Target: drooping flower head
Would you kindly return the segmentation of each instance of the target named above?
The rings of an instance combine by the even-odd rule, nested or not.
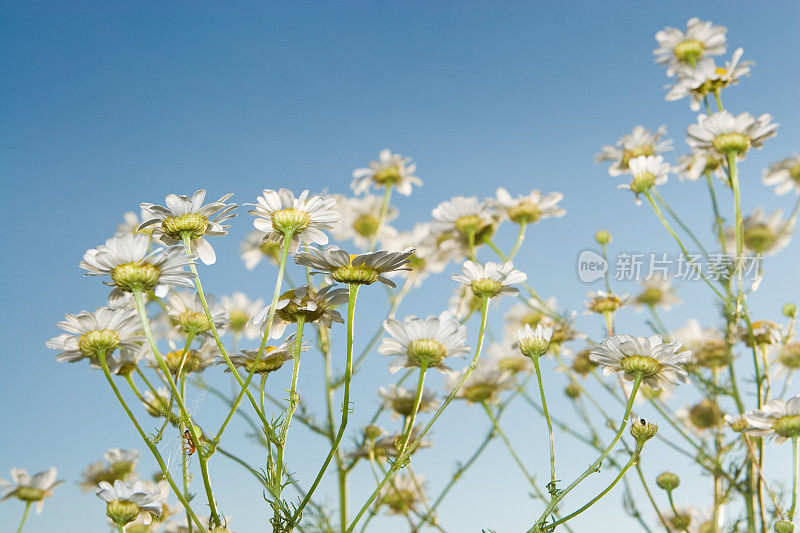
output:
[[[709,21],[701,21],[697,18],[690,18],[685,31],[672,27],[668,27],[656,33],[655,38],[659,46],[652,52],[656,57],[656,62],[667,66],[667,75],[672,76],[677,72],[695,67],[698,61],[704,57],[725,54],[727,44],[725,35],[728,28],[715,25]]]
[[[519,195],[515,198],[511,196],[505,188],[501,187],[496,190],[496,198],[487,199],[488,204],[502,216],[516,223],[533,223],[547,217],[563,217],[567,211],[557,205],[563,198],[563,193],[554,192],[544,195],[538,190],[533,190],[527,195]]]
[[[775,186],[775,194],[780,195],[786,194],[792,189],[800,194],[800,155],[796,154],[791,157],[786,158],[772,164],[763,172],[763,184],[770,186]]]
[[[322,250],[310,247],[296,255],[294,259],[297,264],[315,269],[311,274],[328,274],[336,282],[352,284],[364,284],[368,285],[378,281],[391,287],[396,287],[395,283],[383,275],[400,270],[411,270],[408,266],[409,259],[414,253],[414,249],[407,249],[402,252],[392,252],[381,250],[360,254],[349,254],[335,245]]]
[[[413,512],[423,505],[427,498],[424,491],[425,484],[424,477],[418,475],[413,477],[409,474],[401,474],[392,478],[390,482],[384,486],[378,496],[378,505],[387,506],[389,514],[400,515],[408,515]]]
[[[409,196],[412,191],[412,185],[422,187],[422,182],[415,174],[417,165],[411,162],[411,158],[404,157],[399,154],[393,154],[390,149],[385,149],[380,152],[378,160],[370,161],[369,168],[360,168],[353,171],[353,179],[351,187],[355,194],[361,194],[368,191],[373,186],[381,188],[391,186],[404,196]]]
[[[677,296],[675,288],[667,277],[663,276],[654,275],[642,282],[642,291],[633,298],[634,303],[637,309],[642,306],[651,307],[660,307],[668,311],[674,305],[680,303],[681,299]]]
[[[251,319],[263,308],[264,304],[263,299],[257,299],[252,301],[242,292],[237,291],[230,296],[221,296],[221,303],[228,314],[228,329],[235,335],[243,335],[250,340],[258,337],[258,326],[249,323]]]
[[[121,480],[116,480],[113,485],[103,481],[99,483],[96,495],[107,503],[106,508],[106,514],[116,524],[123,526],[137,519],[142,514],[146,525],[154,518],[159,518],[163,512],[164,498],[160,490],[150,491],[142,480],[131,485]]]
[[[291,334],[280,344],[276,346],[266,346],[262,356],[258,358],[258,350],[242,350],[240,354],[230,355],[230,359],[234,366],[242,368],[248,373],[252,372],[256,374],[266,374],[280,369],[286,361],[292,360],[296,344],[295,335]],[[300,347],[301,351],[308,351],[308,346],[304,344]],[[217,364],[225,365],[226,361],[220,357]],[[230,372],[230,368],[226,368],[224,372]]]
[[[761,148],[764,142],[777,134],[778,123],[771,123],[772,117],[768,114],[763,114],[757,119],[745,112],[735,116],[726,110],[716,112],[709,116],[702,114],[698,115],[697,124],[690,125],[687,129],[687,143],[694,149],[714,151],[725,157],[730,153],[742,159],[750,148]]]
[[[614,146],[608,145],[603,146],[600,153],[596,155],[594,162],[613,161],[608,171],[611,176],[615,177],[630,172],[629,162],[633,159],[640,156],[656,156],[672,150],[672,140],[666,139],[662,140],[666,133],[666,128],[662,125],[653,133],[638,124],[630,134],[623,135]]]
[[[778,399],[770,400],[760,409],[745,413],[745,418],[749,424],[746,431],[750,434],[763,437],[772,437],[778,445],[791,438],[800,437],[800,394],[786,401]]]
[[[690,107],[693,111],[699,111],[704,100],[710,94],[718,92],[727,87],[737,84],[740,78],[749,75],[753,61],[747,61],[739,62],[743,53],[742,48],[738,48],[734,53],[731,60],[725,63],[725,67],[717,67],[713,58],[705,58],[698,63],[696,68],[688,70],[679,70],[677,81],[670,89],[665,98],[668,102],[679,100],[687,96],[691,96]]]
[[[488,262],[484,265],[468,260],[462,264],[462,274],[452,274],[451,280],[469,286],[477,297],[492,297],[502,294],[514,295],[518,293],[518,289],[510,285],[524,282],[527,278],[526,274],[513,268],[513,264],[509,262],[502,263]]]
[[[637,337],[619,333],[592,347],[590,359],[602,366],[604,375],[609,375],[620,372],[626,381],[634,381],[635,374],[643,375],[642,383],[654,389],[664,389],[669,390],[679,383],[688,383],[688,375],[683,366],[691,360],[691,351],[683,350],[680,341],[665,343],[660,335],[648,337]]]
[[[27,503],[36,503],[36,510],[37,514],[41,513],[45,498],[52,496],[54,488],[63,482],[63,480],[56,480],[57,474],[56,467],[52,467],[47,470],[31,476],[25,470],[17,468],[12,468],[10,472],[11,476],[11,482],[0,480],[0,485],[4,485],[8,487],[0,499],[1,502],[13,497]]]
[[[262,195],[257,198],[257,204],[249,204],[255,208],[248,212],[256,217],[253,223],[254,227],[265,234],[264,240],[283,243],[285,236],[291,233],[289,251],[293,253],[297,251],[301,243],[315,243],[323,246],[328,243],[328,237],[325,232],[333,229],[335,224],[340,221],[340,215],[334,210],[335,198],[318,195],[309,197],[309,190],[304,190],[297,199],[292,192],[286,189],[274,190],[264,189]]]
[[[135,310],[128,308],[118,308],[100,307],[92,313],[83,310],[77,315],[65,314],[65,320],[58,323],[57,327],[67,332],[51,339],[46,344],[47,348],[61,351],[55,360],[62,362],[76,362],[88,357],[93,365],[99,365],[98,358],[101,351],[111,360],[112,355],[116,350],[136,352],[144,338],[141,323]]]
[[[191,334],[195,336],[212,336],[212,325],[220,334],[226,328],[229,322],[229,317],[225,308],[216,302],[215,298],[211,295],[206,295],[206,301],[210,310],[211,320],[206,316],[202,302],[198,293],[192,293],[175,291],[170,295],[166,305],[167,314],[173,327],[186,334]]]
[[[115,287],[110,296],[112,301],[121,299],[125,292],[131,292],[135,290],[152,291],[159,297],[166,296],[170,286],[194,288],[193,275],[184,268],[193,261],[193,256],[188,256],[181,247],[159,248],[149,252],[150,237],[142,234],[131,234],[109,239],[96,249],[91,249],[86,252],[79,266],[86,271],[87,276],[111,276],[111,281],[104,284]]]
[[[274,338],[280,338],[288,324],[296,323],[301,316],[305,323],[317,322],[330,329],[333,322],[344,323],[341,314],[333,308],[348,301],[348,290],[341,288],[337,289],[332,285],[327,285],[316,291],[307,284],[288,291],[282,294],[277,301],[274,321],[269,335]],[[249,324],[261,326],[262,334],[266,327],[270,307],[268,306],[252,317]]]
[[[138,228],[140,230],[156,225],[152,232],[153,237],[168,245],[174,245],[182,242],[185,236],[190,240],[202,262],[208,265],[216,262],[215,251],[204,237],[226,235],[229,226],[221,223],[236,216],[233,211],[239,206],[225,202],[234,195],[232,193],[225,195],[215,202],[203,205],[206,191],[202,189],[197,191],[191,196],[170,194],[165,199],[166,207],[146,202],[139,205],[151,218],[142,222]]]
[[[351,240],[359,248],[366,249],[371,242],[378,241],[383,242],[396,236],[398,231],[392,227],[388,223],[397,217],[397,208],[389,207],[384,218],[379,225],[380,216],[383,204],[383,198],[373,195],[369,195],[359,198],[350,198],[340,195],[335,195],[336,201],[335,208],[341,217],[341,222],[335,226],[333,233],[335,238],[340,241]]]
[[[441,202],[432,212],[433,219],[432,226],[438,245],[446,257],[467,257],[471,255],[470,244],[474,247],[483,244],[491,238],[495,231],[498,221],[485,202],[480,202],[477,197],[469,197],[457,196],[448,201]]]
[[[743,252],[747,252],[772,256],[787,246],[793,236],[793,226],[783,219],[783,213],[782,209],[777,209],[767,217],[762,207],[756,207],[743,221]],[[736,249],[736,237],[735,228],[728,226],[725,230],[726,248],[734,253]]]
[[[133,475],[139,460],[139,454],[138,450],[128,450],[113,448],[107,451],[104,455],[105,461],[97,461],[89,465],[85,471],[81,474],[81,482],[78,484],[85,490],[90,490],[95,489],[102,480],[111,483],[118,479],[125,480]]]
[[[434,367],[447,369],[443,362],[445,358],[462,355],[469,352],[469,348],[466,344],[466,326],[462,325],[448,314],[444,313],[438,317],[430,316],[424,320],[414,316],[407,316],[402,323],[395,319],[387,319],[384,323],[384,329],[390,334],[392,338],[384,338],[378,350],[380,354],[398,357],[390,364],[389,370],[393,373],[404,367],[418,367],[424,365],[430,368]]]
[[[386,388],[380,387],[377,394],[383,399],[385,408],[389,409],[395,414],[404,417],[410,416],[414,409],[417,392],[416,390],[410,390],[398,385],[390,384]],[[432,410],[437,404],[435,393],[429,389],[423,389],[418,410],[418,412],[424,412]]]

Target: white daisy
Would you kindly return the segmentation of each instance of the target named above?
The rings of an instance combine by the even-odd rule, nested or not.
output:
[[[538,190],[533,190],[527,195],[519,195],[514,199],[505,188],[501,187],[496,190],[496,198],[488,198],[486,203],[501,215],[517,223],[533,223],[547,217],[563,217],[567,211],[557,205],[563,198],[563,194],[559,192],[554,192],[544,195]]]
[[[152,519],[160,517],[165,502],[160,490],[150,491],[142,480],[131,485],[121,480],[116,480],[113,485],[103,481],[99,483],[96,495],[107,503],[106,512],[109,518],[116,523],[123,526],[134,520],[142,513],[146,524],[150,523]]]
[[[54,466],[45,471],[40,472],[31,477],[25,470],[17,468],[12,468],[10,472],[11,476],[11,482],[0,480],[0,484],[8,487],[0,498],[0,502],[13,497],[27,503],[36,503],[36,510],[37,514],[41,513],[45,498],[52,496],[54,488],[63,482],[63,480],[56,480],[57,475],[57,471]]]
[[[778,399],[770,400],[760,409],[745,413],[745,417],[749,424],[747,433],[762,437],[772,437],[778,445],[788,439],[800,436],[800,394],[785,401]]]
[[[159,248],[149,252],[150,237],[142,234],[130,234],[109,239],[96,249],[91,249],[86,252],[79,266],[88,272],[84,275],[99,276],[109,275],[113,281],[103,283],[115,287],[110,296],[110,300],[117,300],[123,297],[124,293],[139,289],[146,291],[153,290],[158,297],[165,297],[170,286],[194,288],[193,275],[184,268],[191,263],[193,256],[187,255],[181,247]]]
[[[701,435],[719,428],[725,423],[724,414],[716,403],[708,399],[704,399],[694,405],[682,407],[676,411],[675,416],[680,421],[687,427],[691,428],[697,434]]]
[[[462,274],[454,274],[450,276],[452,280],[470,287],[475,295],[481,297],[492,297],[503,294],[517,295],[518,290],[510,285],[524,282],[527,278],[526,274],[513,268],[513,264],[509,262],[502,263],[488,262],[484,265],[468,260],[462,264]]]
[[[93,490],[102,480],[111,483],[118,479],[124,480],[133,475],[139,460],[139,452],[136,450],[121,450],[113,447],[104,454],[106,461],[97,461],[89,465],[81,474],[81,480],[78,485],[84,490]]]
[[[431,229],[431,225],[427,223],[417,223],[411,231],[398,233],[391,237],[384,238],[381,242],[383,247],[388,250],[402,250],[413,248],[415,252],[409,258],[410,271],[398,271],[392,274],[413,277],[413,287],[418,287],[429,273],[439,273],[443,271],[448,261],[439,249],[436,238]]]
[[[714,175],[724,183],[730,187],[730,183],[724,168],[724,159],[720,154],[715,151],[701,150],[692,150],[690,154],[686,154],[679,156],[675,171],[681,181],[687,180],[692,181],[696,181],[708,172]]]
[[[763,254],[773,256],[788,245],[791,240],[794,229],[793,225],[787,225],[787,221],[783,220],[783,211],[779,208],[767,217],[762,207],[757,207],[743,221],[743,253]],[[735,252],[736,248],[736,237],[735,228],[727,227],[724,232],[727,250]]]
[[[603,366],[604,376],[620,372],[626,381],[633,381],[635,374],[640,373],[644,376],[642,382],[654,389],[671,389],[679,383],[689,383],[688,375],[683,365],[691,360],[691,351],[683,350],[680,341],[664,343],[661,336],[641,337],[622,334],[610,337],[591,348],[591,360]]]
[[[412,163],[410,158],[403,157],[399,154],[393,154],[389,149],[385,149],[380,152],[378,160],[370,161],[369,168],[360,168],[353,171],[353,179],[351,187],[355,194],[361,194],[369,190],[371,186],[382,187],[392,186],[402,195],[409,196],[412,191],[412,185],[422,187],[422,181],[415,175],[416,169],[416,164]]]
[[[229,323],[229,316],[224,306],[217,304],[215,298],[209,294],[205,296],[211,317],[211,322],[206,316],[201,299],[198,293],[194,293],[175,291],[169,297],[166,303],[166,311],[173,326],[177,329],[186,334],[190,333],[196,336],[204,335],[209,337],[213,335],[212,326],[221,334]]]
[[[228,326],[230,331],[235,335],[239,335],[243,334],[247,339],[255,339],[259,334],[259,328],[255,325],[249,323],[250,319],[260,312],[264,305],[264,301],[260,299],[252,301],[242,292],[235,292],[230,296],[221,296],[221,303],[228,314],[229,320]]]
[[[386,388],[380,387],[377,394],[383,399],[385,408],[402,417],[407,417],[412,414],[416,400],[417,390],[410,390],[398,385],[390,384]],[[429,411],[435,408],[437,404],[436,395],[432,390],[427,389],[423,389],[418,410],[418,412],[424,412]]]
[[[61,351],[55,360],[61,362],[76,362],[88,357],[94,365],[99,365],[98,358],[101,349],[109,358],[115,350],[136,351],[144,338],[141,323],[135,310],[118,308],[100,307],[94,312],[82,311],[77,315],[67,314],[64,321],[58,322],[57,327],[67,332],[51,339],[46,344],[47,348]]]
[[[141,223],[137,231],[156,225],[151,232],[153,236],[168,245],[174,245],[182,242],[184,236],[188,236],[202,262],[208,265],[215,263],[216,257],[214,250],[204,237],[226,235],[229,226],[221,223],[236,216],[233,212],[238,206],[232,203],[227,205],[226,201],[234,195],[229,193],[215,202],[202,206],[206,192],[202,189],[195,192],[191,198],[183,195],[170,194],[165,199],[166,207],[146,202],[139,205],[151,217]]]
[[[691,97],[690,108],[694,111],[699,111],[704,99],[710,94],[729,86],[737,84],[740,78],[749,75],[753,61],[745,61],[739,63],[744,49],[738,48],[734,53],[731,60],[727,62],[724,67],[717,67],[713,58],[705,58],[698,63],[696,68],[689,70],[681,70],[676,83],[672,85],[665,98],[668,101],[677,101],[687,96]]]
[[[416,512],[419,507],[422,506],[427,499],[424,490],[425,485],[423,476],[418,475],[413,477],[409,474],[404,473],[393,477],[381,490],[378,496],[378,505],[387,506],[389,514],[407,516],[412,512]]]
[[[248,373],[252,372],[258,374],[267,374],[281,368],[285,362],[293,359],[294,351],[296,349],[295,334],[290,334],[279,346],[266,346],[259,360],[258,356],[259,350],[242,350],[240,354],[230,355],[230,359],[234,366],[242,368]],[[217,363],[223,366],[227,364],[225,360],[220,358]],[[299,348],[303,351],[308,351],[308,346],[304,344]],[[226,368],[224,372],[230,372],[230,368]]]
[[[776,369],[776,377],[785,377],[800,369],[800,342],[796,341],[787,341],[779,350],[776,359],[778,366]]]
[[[615,177],[630,172],[629,161],[635,157],[644,156],[655,156],[672,150],[672,139],[661,140],[666,134],[666,128],[662,125],[653,133],[638,124],[630,134],[623,135],[614,146],[606,145],[601,148],[601,152],[595,156],[595,162],[609,161],[613,162],[608,171],[611,176]]]
[[[293,253],[297,251],[301,243],[314,243],[322,245],[328,244],[328,236],[323,232],[332,230],[340,220],[340,215],[334,210],[335,198],[319,195],[309,197],[309,190],[304,190],[297,199],[292,192],[286,189],[275,190],[264,189],[262,195],[257,198],[257,204],[247,204],[255,208],[248,212],[256,217],[253,223],[255,228],[265,233],[265,240],[283,243],[285,235],[291,230],[292,235],[289,250]]]
[[[707,368],[718,368],[727,364],[728,354],[727,346],[721,332],[716,328],[712,327],[701,329],[699,322],[695,319],[690,319],[685,325],[677,329],[670,336],[678,340],[690,350],[693,357],[691,364]]]
[[[676,293],[676,289],[672,284],[668,278],[664,276],[655,275],[641,282],[642,291],[632,299],[638,312],[643,307],[660,307],[667,311],[671,309],[673,305],[679,304],[681,300]]]
[[[596,291],[591,291],[586,295],[589,299],[586,303],[586,310],[584,314],[589,314],[593,313],[600,314],[612,313],[629,303],[629,299],[627,294],[619,295],[612,293],[607,293],[601,289]]]
[[[742,324],[740,334],[741,339],[749,348],[754,344],[761,347],[778,344],[782,341],[783,335],[781,325],[771,320],[758,320],[752,322],[752,332]]]
[[[553,333],[553,329],[549,327],[543,327],[541,323],[534,328],[526,324],[524,327],[517,330],[517,345],[520,351],[525,355],[532,358],[538,357],[543,355],[547,352]]]
[[[169,411],[170,395],[170,391],[162,387],[160,387],[156,390],[157,394],[153,394],[150,390],[145,390],[143,394],[145,410],[153,417],[164,417]]]
[[[620,184],[617,188],[630,190],[636,194],[638,203],[638,194],[648,192],[653,186],[662,185],[667,182],[669,173],[671,170],[670,165],[664,161],[662,156],[646,156],[642,155],[634,158],[629,161],[629,169],[632,176],[632,181],[628,184]]]
[[[489,209],[488,205],[484,202],[480,202],[477,197],[468,197],[458,196],[441,203],[432,211],[433,220],[432,229],[442,253],[448,258],[471,256],[470,239],[473,247],[485,243],[494,234],[498,221]]]
[[[369,457],[369,450],[371,446],[375,459],[395,457],[398,451],[397,446],[403,436],[402,434],[392,434],[376,439],[371,442],[366,441],[357,448],[348,454],[348,457],[355,460]],[[415,426],[412,430],[408,442],[414,442],[418,439],[421,432],[420,426]],[[432,443],[428,440],[423,440],[413,449],[412,454],[420,449],[430,447]]]
[[[509,341],[495,342],[490,344],[487,349],[488,360],[492,366],[514,374],[530,370],[533,368],[531,359],[522,355],[520,351]]]
[[[761,148],[764,142],[768,139],[775,136],[778,124],[771,123],[772,117],[768,114],[762,114],[757,120],[747,112],[734,116],[726,110],[716,112],[709,116],[702,114],[698,115],[697,124],[690,125],[687,129],[687,143],[693,148],[701,150],[714,151],[722,155],[733,153],[741,159],[750,148]]]
[[[277,301],[274,319],[270,334],[271,338],[280,338],[288,324],[297,322],[298,317],[302,317],[306,323],[316,322],[330,328],[334,322],[340,323],[344,322],[339,312],[333,308],[348,301],[348,290],[341,288],[337,289],[332,285],[325,286],[317,291],[306,285],[288,291],[282,294]],[[249,325],[260,326],[263,335],[271,306],[267,306],[250,319]]]
[[[702,57],[720,55],[725,53],[727,44],[725,35],[728,28],[714,25],[711,21],[701,21],[697,18],[691,18],[687,23],[686,32],[670,26],[656,33],[655,37],[659,46],[652,52],[656,57],[656,63],[667,66],[667,75],[672,76],[678,71],[694,67]]]
[[[178,347],[171,339],[169,342],[170,351],[166,353],[161,354],[168,369],[175,375],[180,371],[182,375],[197,372],[201,372],[214,363],[221,355],[214,339],[207,336],[205,340],[198,349],[190,349],[185,354],[183,346]],[[145,344],[143,348],[145,355],[152,367],[159,368],[158,362],[149,345]]]
[[[240,258],[244,261],[246,270],[252,270],[265,258],[273,264],[278,265],[280,260],[281,250],[281,246],[279,242],[271,240],[265,240],[266,234],[258,230],[255,230],[248,233],[240,246]]]
[[[381,250],[360,254],[349,254],[335,245],[322,250],[310,247],[294,256],[296,264],[316,269],[311,274],[328,274],[336,282],[368,285],[377,281],[394,288],[396,284],[383,275],[398,270],[410,270],[409,259],[414,253],[414,249],[407,249],[402,252],[392,252]]]
[[[780,196],[787,193],[793,189],[800,194],[800,155],[794,154],[792,157],[786,158],[772,164],[763,173],[763,184],[770,186],[775,186],[775,193]]]
[[[501,393],[514,387],[515,381],[512,373],[494,366],[490,363],[482,363],[473,371],[469,375],[455,397],[459,399],[463,399],[470,403],[496,403]],[[445,380],[444,387],[448,394],[455,390],[463,377],[471,369],[467,367],[456,372],[449,372]]]
[[[146,209],[140,209],[140,216],[131,210],[123,214],[123,222],[117,226],[114,237],[116,237],[128,234],[143,233],[149,235],[152,233],[152,228],[146,228],[139,230],[142,221],[147,220],[149,213]]]
[[[382,355],[397,356],[388,369],[393,373],[404,367],[417,367],[423,364],[432,367],[448,369],[443,363],[444,358],[463,355],[469,353],[469,347],[465,344],[467,331],[466,326],[460,324],[447,313],[443,313],[440,317],[430,316],[424,320],[411,315],[407,316],[402,323],[395,319],[387,319],[384,323],[384,328],[393,338],[384,338],[378,350]]]
[[[336,201],[335,209],[340,215],[342,221],[334,227],[333,234],[336,239],[342,241],[351,239],[357,247],[365,249],[374,241],[384,241],[397,236],[397,230],[387,223],[397,218],[398,211],[395,207],[389,207],[379,229],[378,224],[383,203],[383,198],[373,195],[369,195],[359,198],[351,198],[341,195],[335,195]]]

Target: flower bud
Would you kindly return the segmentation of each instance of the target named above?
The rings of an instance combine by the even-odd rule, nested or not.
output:
[[[599,244],[604,245],[610,243],[612,239],[611,235],[608,231],[604,230],[599,230],[595,235],[595,239]]]
[[[663,472],[656,478],[656,482],[659,487],[669,492],[673,490],[679,486],[680,482],[680,478],[675,474],[671,472]]]
[[[637,442],[638,445],[641,445],[648,440],[655,436],[658,429],[658,425],[650,422],[643,418],[634,418],[630,428],[630,433]]]
[[[797,308],[796,304],[790,302],[784,305],[782,311],[784,315],[785,316],[789,318],[795,317],[797,313]]]
[[[541,324],[537,325],[535,330],[526,324],[524,328],[517,331],[518,337],[518,346],[523,355],[533,358],[538,357],[546,353],[553,333],[553,329],[549,327],[542,328]]]
[[[794,525],[790,522],[785,520],[778,520],[774,525],[774,533],[793,533],[794,529]]]
[[[381,428],[375,425],[369,425],[364,428],[364,436],[366,440],[371,441],[376,439],[380,437],[383,432]]]
[[[565,393],[569,398],[574,399],[578,398],[581,393],[581,388],[574,384],[569,384],[565,389]]]

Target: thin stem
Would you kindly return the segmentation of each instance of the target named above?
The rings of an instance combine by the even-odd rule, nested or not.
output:
[[[26,522],[30,509],[32,502],[26,502],[25,508],[23,514],[20,524],[17,530],[17,533],[21,533]]]
[[[680,529],[687,533],[689,533],[688,529],[688,525],[687,521],[683,519],[675,506],[671,489],[667,493],[669,503]]]
[[[793,521],[796,508],[798,491],[798,486],[800,483],[800,439],[796,436],[792,437],[793,451],[793,469],[794,475],[792,491],[792,501],[788,516],[789,521]]]
[[[557,493],[556,484],[555,449],[553,428],[547,406],[539,362],[539,357],[537,356],[532,358],[533,360],[535,370],[542,403],[543,413],[547,424],[549,437],[550,459],[551,480],[548,485],[548,489],[551,494]]]
[[[401,457],[405,451],[412,433],[418,411],[420,406],[423,393],[424,381],[427,370],[427,363],[422,362],[420,366],[418,383],[415,400],[412,411],[408,419],[407,427],[396,455],[397,458]]]
[[[527,221],[521,221],[519,225],[519,229],[516,241],[513,247],[508,256],[508,261],[511,261],[515,256],[519,250],[525,238],[525,234],[527,226]]]
[[[375,231],[370,239],[369,250],[374,251],[380,231],[381,228],[386,219],[389,210],[391,197],[393,186],[391,183],[385,186],[385,192]]]
[[[705,257],[708,257],[708,253],[703,245],[696,235],[691,230],[670,207],[660,194],[657,189],[654,188],[652,192],[655,198],[664,208],[681,228],[683,229],[690,238],[698,247]]]
[[[312,485],[292,516],[292,523],[295,523],[315,491],[337,451],[347,425],[350,411],[349,401],[350,393],[350,383],[352,375],[353,344],[354,338],[354,317],[356,300],[360,284],[349,284],[349,293],[347,327],[346,366],[342,410],[342,416],[337,434],[330,451]],[[341,519],[346,527],[346,514]]]
[[[535,478],[530,474],[524,464],[515,451],[509,440],[500,427],[498,421],[491,411],[490,407],[484,402],[481,405],[492,422],[494,430],[501,438],[513,459],[525,477],[532,487],[536,488],[537,486]]]

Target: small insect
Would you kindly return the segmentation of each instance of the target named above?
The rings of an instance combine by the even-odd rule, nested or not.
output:
[[[191,433],[188,429],[183,433],[182,437],[184,441],[184,450],[188,457],[191,457],[196,451],[196,447],[192,438]]]

